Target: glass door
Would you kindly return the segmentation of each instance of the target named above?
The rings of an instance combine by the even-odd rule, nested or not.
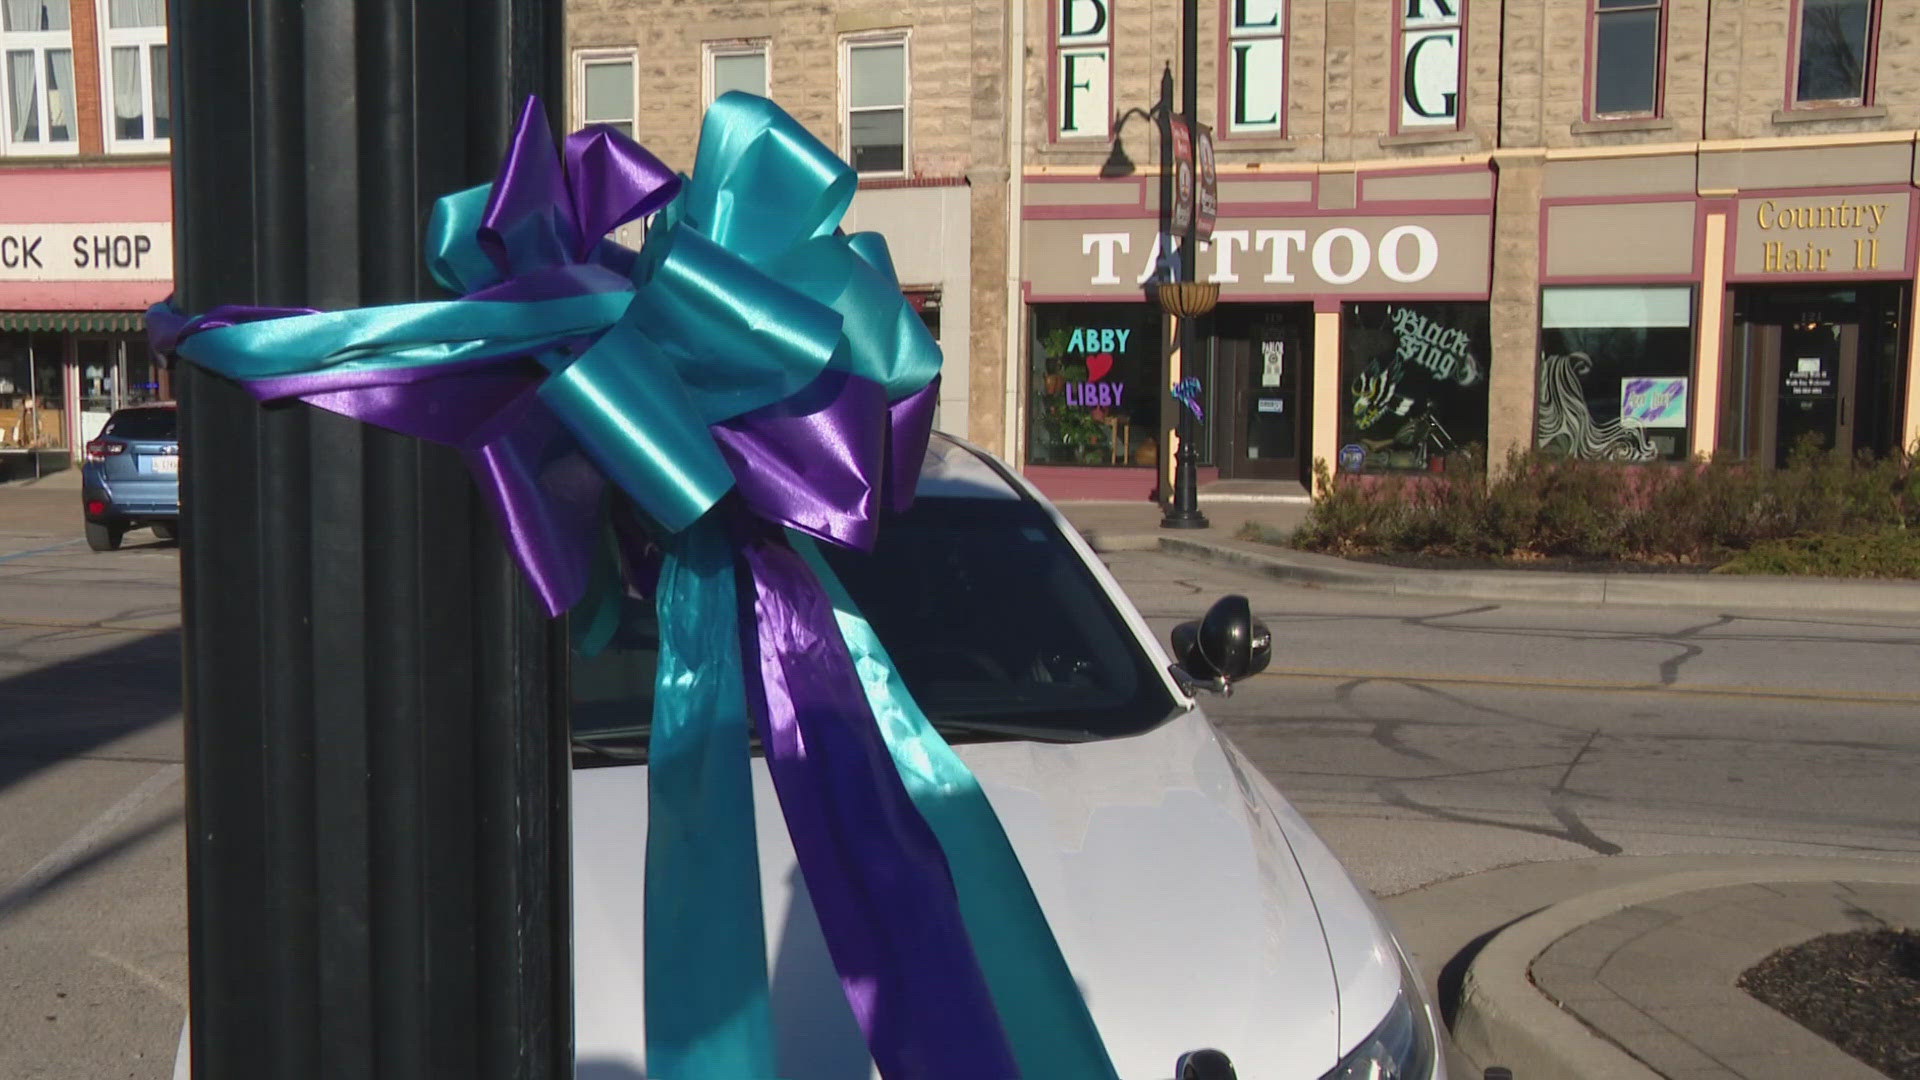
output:
[[[1858,366],[1860,326],[1857,321],[1831,321],[1817,317],[1787,325],[1780,330],[1780,358],[1777,392],[1775,464],[1784,466],[1794,451],[1805,444],[1850,453],[1853,449],[1852,401]]]
[[[73,342],[80,381],[81,442],[89,442],[98,437],[114,410],[123,405],[125,378],[122,351],[114,339],[103,337],[76,337]]]
[[[1861,450],[1888,454],[1899,442],[1900,373],[1904,365],[1903,288],[1896,286],[1859,286],[1832,290],[1752,289],[1736,295],[1733,353],[1725,381],[1718,449],[1748,459],[1785,465],[1797,448],[1807,443],[1849,454]]]
[[[1223,305],[1215,311],[1218,371],[1222,390],[1218,400],[1225,418],[1231,420],[1230,444],[1217,454],[1223,478],[1301,480],[1307,404],[1303,390],[1304,374],[1310,362],[1310,310],[1300,306]]]

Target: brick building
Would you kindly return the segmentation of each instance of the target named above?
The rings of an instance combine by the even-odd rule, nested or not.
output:
[[[166,395],[165,373],[152,362],[141,337],[143,310],[169,293],[172,270],[169,85],[164,0],[0,0],[0,52],[5,58],[5,78],[0,80],[0,228],[0,479],[72,461],[118,406]]]
[[[1863,0],[1200,0],[1198,117],[1214,134],[1219,218],[1195,265],[1223,294],[1185,371],[1203,376],[1208,409],[1199,444],[1211,476],[1297,485],[1318,458],[1347,471],[1438,469],[1451,448],[1548,446],[1624,462],[1723,452],[1776,461],[1801,437],[1881,452],[1920,438],[1920,380],[1913,379],[1920,82],[1920,5]],[[1146,289],[1166,267],[1161,245],[1158,103],[1180,55],[1180,5],[1172,0],[679,3],[571,0],[576,119],[617,119],[678,166],[689,163],[700,107],[721,87],[762,88],[862,168],[852,225],[888,232],[910,289],[936,319],[949,358],[941,424],[1003,452],[1057,494],[1146,497],[1170,466],[1167,326]]]

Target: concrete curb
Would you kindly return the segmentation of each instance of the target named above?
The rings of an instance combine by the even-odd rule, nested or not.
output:
[[[1785,856],[1773,867],[1678,872],[1588,893],[1547,908],[1508,927],[1487,943],[1466,971],[1452,1034],[1457,1047],[1475,1061],[1505,1065],[1518,1077],[1565,1077],[1577,1080],[1658,1080],[1660,1075],[1562,1009],[1535,987],[1530,976],[1531,963],[1556,941],[1591,922],[1627,908],[1676,895],[1732,885],[1841,880],[1920,886],[1920,867],[1872,860]]]
[[[1920,583],[1860,579],[1606,573],[1584,574],[1525,571],[1443,571],[1373,566],[1325,556],[1289,551],[1250,541],[1200,538],[1188,535],[1115,534],[1088,537],[1097,551],[1158,550],[1206,562],[1260,573],[1281,580],[1339,590],[1387,595],[1501,601],[1677,606],[1826,612],[1920,614]]]

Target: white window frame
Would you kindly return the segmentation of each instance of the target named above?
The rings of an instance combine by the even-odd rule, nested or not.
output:
[[[1396,2],[1396,54],[1394,81],[1397,92],[1393,115],[1393,133],[1460,130],[1464,124],[1467,43],[1466,36],[1467,0],[1443,0],[1454,5],[1452,15],[1445,14],[1441,8],[1442,0],[1434,0],[1434,10],[1428,12],[1422,4],[1422,15],[1416,19],[1409,18],[1407,2]],[[1406,82],[1410,43],[1415,37],[1423,41],[1441,37],[1448,32],[1452,33],[1455,52],[1453,75],[1454,114],[1452,118],[1441,120],[1408,115],[1412,108],[1411,91]]]
[[[1114,115],[1113,100],[1114,77],[1112,67],[1116,0],[1104,0],[1104,22],[1098,34],[1067,35],[1073,0],[1054,0],[1051,14],[1053,29],[1049,78],[1052,84],[1050,130],[1054,141],[1071,143],[1081,140],[1098,143],[1112,142]],[[1085,124],[1073,132],[1065,131],[1063,125],[1073,87],[1067,75],[1068,59],[1099,58],[1103,69],[1099,115],[1096,122]]]
[[[703,42],[703,104],[709,108],[717,97],[715,83],[715,58],[755,55],[762,56],[765,80],[760,95],[771,98],[772,52],[770,39],[759,38],[755,39],[732,39]]]
[[[167,27],[164,21],[156,26],[113,28],[109,25],[109,0],[95,0],[99,45],[99,66],[101,90],[101,119],[106,153],[170,153],[171,139],[150,137],[135,139],[120,138],[116,131],[116,115],[114,110],[113,53],[114,48],[138,48],[140,83],[146,129],[150,132],[156,115],[152,71],[151,49],[155,46],[168,47]]]
[[[69,86],[65,92],[73,99],[68,102],[70,139],[57,141],[46,138],[33,142],[14,142],[11,132],[11,79],[5,59],[5,53],[31,50],[34,55],[39,130],[45,135],[50,132],[50,112],[45,82],[47,52],[64,48],[69,54],[73,80],[77,80],[79,70],[71,29],[71,3],[87,0],[69,0],[69,29],[62,31],[6,31],[0,22],[0,148],[7,156],[75,156],[80,151],[77,87]]]
[[[911,32],[905,29],[842,36],[840,46],[840,119],[842,156],[850,165],[854,159],[851,141],[851,117],[854,112],[882,111],[898,108],[902,111],[902,168],[898,171],[858,173],[861,177],[880,178],[904,178],[912,173],[912,109]],[[851,54],[857,48],[888,47],[898,45],[902,50],[902,100],[899,106],[869,106],[856,109],[851,106]]]
[[[1224,92],[1221,101],[1221,123],[1216,133],[1221,140],[1248,139],[1287,139],[1292,131],[1290,114],[1292,63],[1291,56],[1293,0],[1280,0],[1275,24],[1270,27],[1262,24],[1238,25],[1235,0],[1221,0],[1221,25],[1224,31],[1219,80]],[[1236,118],[1235,99],[1239,92],[1235,46],[1274,44],[1279,46],[1281,89],[1275,117],[1270,126],[1265,122],[1251,122],[1243,126]]]
[[[590,123],[613,123],[623,119],[630,125],[631,135],[637,140],[639,136],[638,113],[639,107],[637,47],[595,47],[574,50],[572,56],[572,82],[571,127],[576,130]],[[586,118],[586,74],[589,67],[622,63],[628,66],[632,83],[632,115],[624,118],[597,118],[591,121]]]

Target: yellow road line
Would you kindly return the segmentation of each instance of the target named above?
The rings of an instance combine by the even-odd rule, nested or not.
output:
[[[1663,684],[1638,682],[1523,678],[1370,670],[1308,669],[1268,669],[1262,677],[1347,681],[1374,681],[1493,687],[1497,688],[1651,694],[1673,694],[1714,697],[1749,698],[1883,705],[1920,706],[1920,694],[1880,693],[1773,687],[1742,687],[1705,684]]]

